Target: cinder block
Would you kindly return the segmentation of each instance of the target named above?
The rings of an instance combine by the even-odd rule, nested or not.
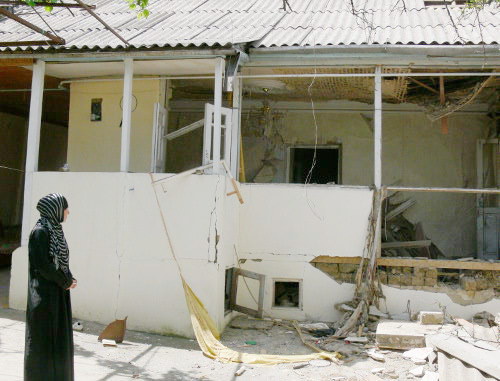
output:
[[[443,312],[425,311],[421,311],[419,314],[419,323],[424,325],[435,324],[443,324],[444,320],[444,316]]]

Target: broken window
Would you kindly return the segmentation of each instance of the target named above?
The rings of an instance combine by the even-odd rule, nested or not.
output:
[[[325,146],[315,147],[300,146],[298,147],[290,147],[289,152],[289,183],[296,183],[327,184],[340,184],[340,146]]]
[[[290,281],[274,281],[274,290],[273,307],[301,308],[301,281]]]

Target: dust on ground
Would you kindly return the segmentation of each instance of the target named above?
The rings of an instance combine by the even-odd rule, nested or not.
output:
[[[306,363],[284,364],[269,366],[226,364],[204,357],[195,340],[144,333],[128,330],[124,342],[116,347],[105,347],[96,340],[104,325],[83,321],[84,331],[74,332],[75,350],[75,366],[76,380],[179,380],[211,380],[215,381],[236,380],[323,380],[354,381],[388,379],[409,380],[414,379],[407,371],[416,367],[410,360],[403,359],[400,351],[387,351],[384,355],[386,362],[378,362],[367,356],[366,351],[373,344],[346,344],[342,341],[330,342],[330,348],[338,350],[346,356],[343,365],[338,365],[322,360],[317,360]],[[240,318],[249,321],[245,329],[228,327],[224,332],[222,342],[231,348],[242,352],[276,354],[307,354],[312,351],[304,346],[296,332],[286,326],[286,322],[272,322],[264,328],[258,325],[256,330],[252,319]],[[0,309],[0,380],[11,381],[22,380],[24,348],[24,312],[7,309]],[[245,370],[239,377],[234,374],[244,365]],[[385,368],[380,373],[372,374],[373,368]],[[306,335],[308,339],[315,339],[311,336]]]

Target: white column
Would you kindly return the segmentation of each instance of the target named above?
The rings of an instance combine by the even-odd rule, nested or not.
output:
[[[239,174],[239,164],[240,150],[241,118],[242,96],[242,83],[240,78],[234,78],[233,83],[233,95],[232,116],[232,120],[231,127],[232,125],[231,146],[231,161],[230,166],[231,172],[234,178],[238,180]]]
[[[220,170],[220,166],[221,136],[221,118],[222,96],[222,84],[225,62],[223,58],[220,57],[216,59],[215,70],[214,102],[214,119],[213,142],[212,156],[213,162],[213,173],[218,174]]]
[[[376,188],[379,189],[382,184],[382,164],[381,160],[382,154],[382,83],[381,72],[382,70],[380,66],[377,66],[375,70],[375,75],[374,79],[375,83],[374,90],[374,183]]]
[[[123,91],[122,114],[122,123],[121,146],[120,172],[129,172],[130,152],[131,120],[132,114],[132,101],[133,79],[133,59],[127,57],[124,61],[124,84]]]
[[[21,243],[23,246],[28,244],[29,236],[31,229],[31,211],[33,179],[33,173],[38,170],[38,163],[41,123],[43,100],[45,69],[45,61],[37,60],[33,67],[30,107],[28,126],[28,131],[26,155],[24,195],[23,208],[22,231]]]

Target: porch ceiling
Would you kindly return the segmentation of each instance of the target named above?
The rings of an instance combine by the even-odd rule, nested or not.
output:
[[[134,60],[134,75],[170,75],[174,76],[191,75],[213,75],[215,66],[215,59],[185,59],[181,60],[148,60],[146,61]],[[115,62],[97,62],[75,63],[55,63],[46,65],[46,74],[55,77],[68,79],[86,77],[113,76],[119,76],[123,75],[124,69],[124,64],[120,61]]]
[[[28,118],[29,113],[31,91],[32,71],[23,67],[11,66],[1,67],[0,74],[0,112],[4,112]],[[45,91],[43,100],[42,121],[60,125],[67,126],[69,111],[69,92],[64,90],[60,91]],[[60,79],[50,76],[45,76],[45,89],[55,89],[59,86]],[[23,89],[28,89],[28,91],[18,91]],[[3,90],[16,90],[16,91],[1,91]]]

